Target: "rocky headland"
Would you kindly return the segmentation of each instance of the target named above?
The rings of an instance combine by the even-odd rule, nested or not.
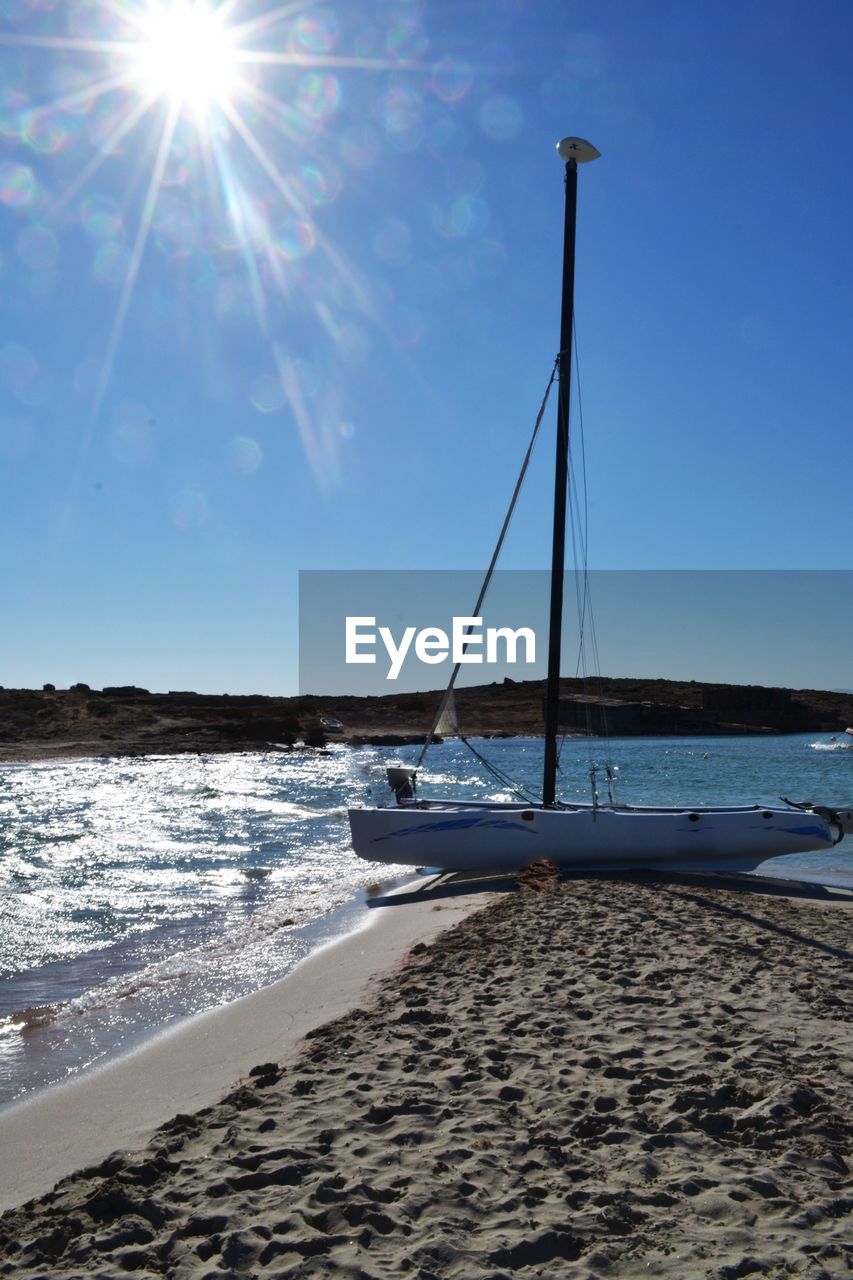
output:
[[[437,691],[366,697],[289,697],[214,695],[185,691],[153,692],[130,685],[95,690],[82,683],[60,690],[48,684],[40,690],[0,689],[0,761],[8,762],[76,756],[105,756],[292,749],[299,743],[321,748],[328,740],[392,745],[422,740],[431,725],[441,694]],[[601,733],[605,727],[614,736],[818,732],[841,733],[853,723],[853,695],[838,692],[622,678],[603,678],[596,681],[562,680],[563,722],[568,734]],[[544,681],[506,682],[460,689],[455,695],[460,727],[467,736],[525,736],[542,734]]]

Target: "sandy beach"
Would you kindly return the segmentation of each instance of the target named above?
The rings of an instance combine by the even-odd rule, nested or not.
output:
[[[453,928],[411,946],[396,969],[361,994],[358,1006],[290,1041],[290,1051],[256,1063],[221,1101],[168,1119],[141,1150],[113,1156],[62,1181],[56,1190],[0,1217],[0,1274],[14,1276],[248,1277],[461,1277],[750,1276],[836,1278],[853,1268],[851,1164],[850,898],[705,877],[554,881],[545,875],[473,912],[467,899]],[[30,1116],[37,1139],[40,1107],[35,1103]],[[17,1158],[4,1140],[4,1163]]]

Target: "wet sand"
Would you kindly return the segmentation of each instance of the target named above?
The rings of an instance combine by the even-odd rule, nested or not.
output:
[[[54,1192],[0,1218],[0,1275],[21,1276],[239,1277],[441,1278],[699,1276],[727,1280],[753,1275],[833,1280],[853,1267],[850,976],[851,898],[762,893],[745,881],[700,877],[556,881],[533,873],[525,888],[463,918],[429,945],[419,942],[358,1008],[310,1032],[297,1053],[258,1064],[222,1101],[164,1123],[144,1150],[111,1158],[64,1181]]]

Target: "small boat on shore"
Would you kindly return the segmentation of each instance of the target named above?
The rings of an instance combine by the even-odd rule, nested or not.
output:
[[[606,805],[522,805],[517,802],[420,800],[413,796],[387,808],[349,810],[354,850],[370,861],[413,866],[429,865],[448,870],[513,870],[543,858],[562,866],[605,870],[629,867],[690,870],[750,870],[771,857],[829,848],[844,836],[843,817],[825,808],[741,806],[702,807],[697,809]]]
[[[367,861],[468,871],[516,869],[544,858],[563,866],[604,869],[629,867],[711,870],[749,870],[773,856],[830,848],[850,829],[850,814],[842,815],[829,807],[785,802],[778,806],[638,807],[594,800],[591,804],[564,803],[557,796],[560,676],[567,503],[569,483],[569,422],[578,165],[598,159],[600,153],[586,140],[569,136],[556,147],[565,165],[566,188],[561,329],[558,362],[558,403],[543,780],[541,801],[461,801],[417,798],[416,769],[392,768],[388,772],[395,805],[350,809],[349,816],[354,851]],[[460,665],[456,665],[420,760],[435,735],[450,733],[446,722]],[[532,441],[484,586],[471,617],[477,617],[509,522],[532,448]]]

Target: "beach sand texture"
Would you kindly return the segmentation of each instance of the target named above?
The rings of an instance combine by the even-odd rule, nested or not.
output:
[[[701,1276],[725,1280],[754,1275],[834,1280],[853,1269],[851,1075],[849,907],[661,878],[556,883],[544,874],[409,953],[399,972],[382,983],[372,1003],[314,1032],[287,1066],[261,1065],[219,1104],[162,1126],[145,1152],[115,1156],[62,1182],[52,1194],[0,1218],[0,1274],[21,1277],[262,1277],[435,1278]]]

